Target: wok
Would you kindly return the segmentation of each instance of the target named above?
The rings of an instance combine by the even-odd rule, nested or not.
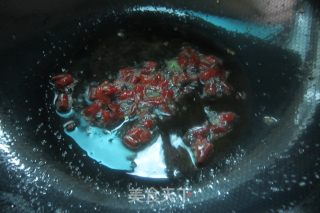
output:
[[[319,99],[320,46],[318,5],[316,1],[270,1],[268,5],[262,1],[245,0],[241,1],[159,1],[85,1],[33,1],[23,2],[13,1],[1,3],[0,46],[1,51],[0,78],[0,204],[2,212],[147,212],[155,211],[185,212],[273,212],[277,211],[310,212],[319,212],[320,147],[319,138]],[[84,76],[89,78],[103,69],[110,70],[121,63],[121,58],[130,57],[134,60],[143,58],[143,50],[160,57],[163,52],[147,47],[153,40],[148,35],[164,39],[181,38],[199,46],[211,48],[224,59],[232,72],[231,77],[234,87],[245,92],[247,99],[227,107],[239,113],[242,119],[235,132],[222,143],[218,143],[211,163],[202,169],[171,179],[151,179],[128,175],[122,172],[109,169],[88,157],[84,151],[72,143],[63,132],[56,115],[52,112],[51,103],[52,94],[48,85],[50,77],[64,69],[83,69]],[[148,203],[129,203],[129,188],[158,188],[169,187],[175,190],[182,188],[191,192],[187,198],[176,196],[171,201]],[[145,35],[145,46],[126,49],[125,42],[114,45],[108,39],[123,29],[136,30]],[[106,54],[102,61],[95,60],[94,53],[105,40],[107,45]]]

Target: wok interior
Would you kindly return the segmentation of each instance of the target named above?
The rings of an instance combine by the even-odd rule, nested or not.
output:
[[[257,176],[261,168],[276,165],[273,159],[279,159],[292,149],[288,145],[297,130],[292,124],[297,106],[301,103],[305,80],[308,76],[298,55],[277,45],[254,38],[248,35],[233,33],[209,25],[196,18],[184,18],[153,13],[110,15],[98,19],[94,17],[84,20],[64,23],[11,49],[4,58],[7,64],[15,64],[5,72],[1,72],[1,107],[7,129],[15,136],[16,140],[13,147],[24,164],[36,169],[33,175],[48,174],[49,178],[45,180],[46,184],[51,184],[60,191],[73,191],[65,202],[81,200],[104,206],[128,207],[127,196],[129,186],[142,187],[188,187],[196,191],[203,190],[192,198],[191,203],[204,202],[212,198],[219,200],[218,191],[224,191],[233,194],[238,192]],[[238,90],[247,92],[247,99],[231,106],[227,104],[224,106],[240,114],[241,121],[232,134],[217,145],[211,163],[199,171],[194,171],[180,178],[167,181],[159,180],[148,180],[136,177],[130,177],[122,173],[108,169],[84,155],[83,151],[74,144],[69,148],[71,141],[65,138],[59,121],[52,109],[52,93],[48,86],[49,77],[63,68],[78,69],[85,67],[84,76],[90,79],[95,72],[99,75],[100,69],[107,65],[106,70],[114,70],[121,65],[121,54],[140,62],[145,57],[145,49],[128,49],[118,53],[110,54],[109,61],[94,61],[93,52],[99,48],[99,44],[123,28],[139,30],[150,34],[150,40],[146,40],[146,47],[153,42],[152,35],[169,39],[173,37],[182,38],[201,48],[208,48],[207,51],[214,49],[216,54],[223,58],[232,72],[230,81]],[[273,116],[279,120],[278,124],[269,126],[263,122],[263,116]],[[152,49],[150,55],[161,58],[162,50]],[[129,208],[151,208],[141,205],[129,205]],[[124,199],[106,195],[113,193],[118,195]],[[125,47],[125,42],[120,43],[119,48]],[[39,161],[46,162],[38,167]],[[289,164],[283,164],[281,168],[285,168]],[[251,199],[249,203],[242,206],[248,205],[255,200]],[[235,51],[234,55],[227,50]],[[18,57],[20,63],[16,63]]]

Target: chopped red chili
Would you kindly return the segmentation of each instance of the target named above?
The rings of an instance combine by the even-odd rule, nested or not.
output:
[[[162,63],[154,61],[147,61],[143,63],[141,67],[127,67],[119,70],[117,78],[113,81],[103,81],[99,86],[91,87],[86,98],[92,101],[91,103],[81,109],[83,114],[93,125],[102,126],[107,126],[119,124],[125,119],[132,119],[131,123],[122,136],[124,144],[131,149],[137,149],[151,142],[155,136],[157,127],[157,120],[174,115],[177,111],[176,106],[180,99],[186,95],[191,93],[200,88],[202,91],[202,98],[218,97],[224,95],[229,95],[232,89],[227,82],[227,72],[223,69],[221,60],[212,55],[205,55],[189,47],[184,47],[176,58],[167,62],[165,67],[161,66]],[[218,113],[205,109],[208,119],[199,127],[189,129],[184,136],[184,141],[192,147],[198,165],[204,164],[209,159],[214,147],[214,141],[230,132],[233,124],[236,119],[236,115],[231,112]],[[66,88],[74,82],[73,77],[69,74],[60,74],[52,78],[59,93],[56,103],[56,107],[58,111],[66,112],[71,109],[71,99],[66,92]],[[70,125],[70,131],[75,127]]]

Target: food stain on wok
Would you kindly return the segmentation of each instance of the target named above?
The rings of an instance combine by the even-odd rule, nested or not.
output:
[[[168,178],[168,171],[170,160],[166,159],[166,154],[164,135],[164,126],[168,127],[173,124],[175,119],[187,118],[184,111],[200,107],[202,112],[201,121],[192,123],[188,129],[175,132],[169,130],[169,145],[177,150],[181,148],[186,153],[194,169],[206,166],[214,153],[214,145],[222,138],[232,131],[235,121],[239,119],[238,115],[232,111],[214,110],[214,104],[222,97],[233,95],[233,89],[228,80],[230,74],[219,57],[211,54],[205,54],[188,45],[181,47],[180,51],[175,57],[162,60],[151,60],[138,63],[134,66],[122,67],[113,78],[107,77],[98,81],[86,82],[66,72],[53,76],[52,81],[55,93],[54,104],[57,114],[65,120],[64,128],[65,134],[72,138],[81,148],[87,152],[89,157],[112,169],[126,171],[128,174],[152,178]],[[201,100],[188,105],[184,103],[186,99]]]

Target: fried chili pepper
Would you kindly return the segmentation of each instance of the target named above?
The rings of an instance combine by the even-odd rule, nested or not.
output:
[[[120,75],[120,79],[124,80],[125,81],[129,81],[134,75],[134,69],[129,67],[125,67],[127,68],[123,68],[119,70]]]
[[[207,70],[211,68],[213,68],[218,64],[220,63],[219,59],[216,57],[212,55],[207,55],[209,56],[206,56],[202,58],[201,59],[199,66],[200,71]]]
[[[146,75],[150,74],[154,71],[155,71],[158,64],[156,63],[158,62],[152,61],[147,61],[146,63],[145,61],[143,68],[141,69],[141,73]]]
[[[130,129],[124,137],[124,141],[127,146],[133,149],[136,149],[150,141],[152,135],[150,131],[144,128],[137,127],[133,127],[135,128]]]
[[[181,73],[183,74],[175,75],[174,75],[172,79],[174,83],[174,85],[178,85],[181,84],[179,85],[183,84],[181,85],[187,84],[191,80],[189,75],[186,73]]]
[[[162,96],[165,100],[166,99],[172,100],[174,96],[174,91],[169,89],[167,90],[163,90],[162,92]]]
[[[55,86],[59,89],[63,89],[68,86],[74,82],[72,75],[68,74],[60,74],[58,75],[57,75],[53,77],[52,78],[53,82],[54,81]]]
[[[225,126],[211,125],[209,128],[211,133],[215,134],[213,135],[218,135],[225,134],[229,132],[230,128]]]
[[[153,120],[149,119],[148,119],[143,122],[143,126],[149,129],[151,129],[154,125],[155,122]]]
[[[147,75],[143,74],[142,74],[139,76],[140,80],[139,82],[144,85],[151,84],[149,83],[153,82],[152,76]]]
[[[182,69],[186,69],[187,67],[194,68],[198,68],[200,63],[200,59],[198,53],[194,50],[188,47],[185,47],[179,55],[178,60],[178,62],[179,64]]]
[[[144,99],[144,95],[145,89],[144,85],[136,85],[135,89],[134,90],[136,97],[137,97],[141,100],[142,99]]]
[[[73,131],[77,126],[75,121],[70,121],[65,124],[65,129],[69,132]]]
[[[161,73],[157,73],[154,77],[153,81],[153,85],[158,85],[162,82],[164,78],[162,74]]]
[[[120,106],[119,104],[115,103],[111,103],[107,105],[109,106],[107,107],[111,110],[110,111],[114,113],[114,117],[118,120],[122,119],[124,117],[124,113],[121,111]]]
[[[197,128],[191,129],[189,130],[187,134],[189,134],[186,136],[190,137],[194,138],[193,137],[199,138],[201,137],[203,138],[207,136],[209,131],[208,124],[209,123],[206,123],[202,126]]]
[[[121,100],[125,100],[131,98],[135,95],[135,92],[132,90],[126,90],[128,91],[124,91],[120,94],[119,99]]]
[[[170,82],[168,82],[170,81],[166,79],[162,81],[160,81],[158,85],[163,88],[167,88],[168,87]]]
[[[219,138],[225,135],[231,131],[234,123],[236,119],[236,114],[232,112],[228,112],[218,113],[211,111],[207,108],[205,110],[207,115],[210,122],[206,121],[203,125],[188,130],[184,137],[185,141],[193,147],[194,154],[196,158],[196,161],[199,166],[205,163],[210,157],[213,152],[213,143]]]
[[[220,116],[222,121],[226,121],[228,123],[232,123],[234,122],[236,118],[236,114],[232,112],[225,112],[227,113],[222,113]]]
[[[163,104],[165,104],[165,99],[162,97],[153,97],[146,99],[145,102],[146,103],[152,106],[159,106]]]
[[[85,116],[92,118],[95,118],[97,115],[99,111],[100,113],[101,109],[101,103],[99,102],[94,102],[94,103],[87,107],[84,111]]]
[[[214,96],[218,93],[217,92],[216,84],[212,83],[207,83],[209,84],[206,84],[204,88],[204,92],[206,95],[207,96]]]
[[[193,148],[195,155],[196,161],[198,166],[202,166],[210,157],[213,152],[213,144],[209,142],[206,138],[201,138],[203,137],[199,138],[198,138],[193,146]]]
[[[98,100],[105,104],[107,104],[111,103],[111,98],[107,95],[105,90],[103,86],[99,86],[96,88],[92,88],[90,92],[90,99],[93,100]]]
[[[69,97],[66,93],[61,93],[63,94],[59,94],[56,100],[56,103],[55,103],[57,111],[60,112],[64,112],[62,113],[68,112],[71,108],[71,101]]]
[[[211,78],[215,78],[223,76],[222,75],[221,71],[215,68],[213,68],[200,72],[200,77],[199,75],[200,80],[204,82],[210,80]]]
[[[103,85],[103,86],[102,88],[106,96],[107,95],[109,96],[117,94],[120,92],[120,89],[117,87],[111,84],[106,84],[108,85]]]
[[[120,115],[115,112],[108,110],[103,110],[102,113],[103,120],[105,124],[109,125],[114,123],[115,122],[119,120],[120,116]]]

